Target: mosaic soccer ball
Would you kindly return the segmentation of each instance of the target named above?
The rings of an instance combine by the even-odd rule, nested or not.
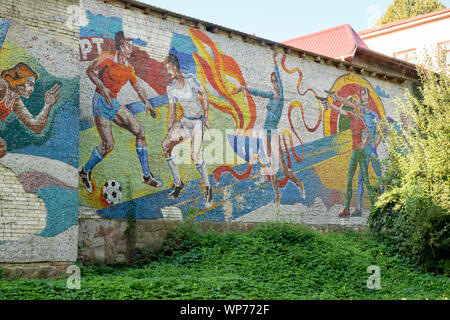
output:
[[[118,182],[114,180],[109,180],[104,184],[103,189],[103,195],[106,200],[109,204],[114,204],[119,202],[120,201],[122,188],[119,182]]]

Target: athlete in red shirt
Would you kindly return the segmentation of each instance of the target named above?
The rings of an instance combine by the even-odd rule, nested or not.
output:
[[[326,110],[330,108],[342,115],[351,119],[351,124],[350,128],[352,136],[352,153],[348,170],[346,197],[345,207],[339,215],[339,217],[351,216],[349,207],[352,196],[352,186],[353,178],[359,162],[359,167],[363,174],[364,184],[368,192],[371,205],[373,205],[373,194],[369,182],[366,160],[366,155],[364,150],[370,139],[370,133],[366,126],[360,113],[359,106],[356,104],[344,98],[339,96],[335,92],[331,92],[331,97],[335,102],[339,102],[346,106],[352,107],[353,112],[347,111],[333,104],[328,103],[327,99],[323,101]],[[365,132],[365,139],[363,142],[363,132]]]
[[[154,177],[149,168],[147,146],[143,127],[132,113],[125,107],[120,105],[116,98],[122,87],[129,82],[137,94],[140,100],[145,104],[147,115],[149,112],[154,119],[157,115],[148,101],[145,93],[138,83],[134,68],[129,61],[132,50],[131,39],[125,37],[123,31],[120,31],[115,34],[115,42],[117,51],[115,56],[105,51],[91,63],[86,72],[89,78],[96,86],[93,98],[93,113],[96,126],[102,140],[102,144],[93,149],[92,153],[87,163],[80,168],[79,173],[85,188],[89,193],[93,193],[93,186],[91,180],[92,171],[96,165],[104,159],[104,157],[112,151],[114,147],[114,141],[111,128],[111,121],[132,133],[136,138],[136,149],[143,172],[143,182],[153,187],[161,187],[162,183]]]

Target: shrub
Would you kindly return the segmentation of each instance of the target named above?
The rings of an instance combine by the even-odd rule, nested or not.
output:
[[[373,230],[375,230],[382,239],[392,245],[402,254],[412,257],[416,263],[422,265],[425,270],[438,272],[450,276],[450,271],[449,229],[450,221],[450,217],[447,211],[437,205],[429,195],[420,194],[421,190],[417,190],[416,194],[404,196],[402,188],[397,188],[382,195],[376,205],[369,219],[369,224]]]
[[[382,239],[393,244],[398,251],[409,256],[426,269],[450,275],[450,239],[449,235],[450,221],[449,181],[450,163],[450,82],[448,72],[445,68],[436,73],[423,69],[418,70],[420,80],[416,94],[408,92],[406,104],[398,99],[396,103],[401,112],[399,116],[402,120],[402,131],[390,124],[388,132],[390,147],[390,168],[386,175],[387,192],[380,196],[369,218],[369,226],[380,235]]]

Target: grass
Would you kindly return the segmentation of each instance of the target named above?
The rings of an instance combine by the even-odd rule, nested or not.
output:
[[[11,281],[0,279],[0,299],[214,299],[403,299],[448,299],[450,284],[450,278],[422,272],[405,258],[391,254],[389,248],[378,242],[372,234],[365,232],[327,233],[323,234],[299,225],[270,223],[261,225],[247,234],[227,233],[222,234],[212,233],[200,234],[187,225],[169,236],[161,253],[148,262],[140,262],[132,267],[124,268],[98,266],[82,267],[81,290],[66,289],[66,279],[17,280]],[[365,271],[370,264],[381,268],[381,289],[368,289],[366,285],[370,274]]]

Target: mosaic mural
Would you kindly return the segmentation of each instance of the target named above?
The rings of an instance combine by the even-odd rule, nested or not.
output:
[[[382,174],[381,160],[384,141],[382,122],[394,109],[392,97],[403,95],[403,88],[377,79],[367,78],[276,51],[204,31],[145,16],[147,25],[139,33],[123,9],[116,8],[106,11],[92,2],[85,1],[87,24],[80,28],[80,56],[81,60],[79,206],[95,209],[100,216],[110,218],[127,218],[131,210],[137,219],[158,219],[163,217],[161,209],[167,207],[179,207],[185,219],[220,221],[228,220],[257,221],[270,219],[287,211],[293,213],[315,211],[329,212],[326,217],[356,219],[367,213],[376,192],[383,192],[383,188],[374,184]],[[264,212],[274,212],[269,218]]]
[[[5,175],[2,184],[6,188],[2,193],[1,216],[9,216],[15,223],[7,228],[12,233],[21,233],[20,237],[6,237],[6,232],[1,234],[0,259],[12,260],[17,254],[18,260],[35,261],[49,260],[66,261],[76,258],[76,243],[67,239],[76,235],[78,222],[78,191],[77,178],[79,122],[78,117],[79,95],[79,76],[77,68],[77,55],[69,48],[51,38],[44,35],[36,35],[20,23],[6,19],[0,19],[0,164],[11,170],[19,181],[22,188],[9,188]],[[40,211],[31,200],[28,204],[25,197],[20,204],[21,192],[33,194],[43,201],[43,211],[41,216],[36,216],[35,221],[29,216],[19,216],[28,208]],[[42,228],[38,228],[28,234],[22,230],[34,225],[40,225],[43,218]],[[30,247],[30,241],[33,242],[34,252]],[[55,249],[56,242],[60,248]]]

